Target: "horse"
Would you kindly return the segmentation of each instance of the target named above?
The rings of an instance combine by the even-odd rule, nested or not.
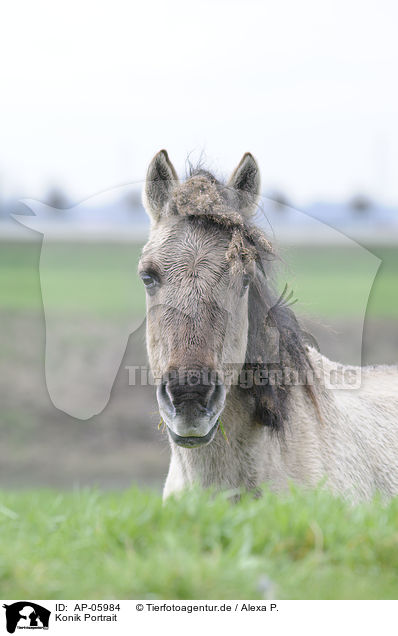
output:
[[[387,498],[398,494],[398,366],[352,367],[333,362],[322,355],[302,328],[290,305],[288,295],[275,293],[272,272],[278,259],[273,245],[255,221],[260,193],[260,170],[252,154],[246,152],[226,184],[202,167],[191,167],[185,181],[180,181],[166,151],[161,149],[150,162],[143,191],[143,204],[151,220],[149,239],[142,251],[138,272],[145,287],[147,308],[146,339],[149,364],[157,383],[156,392],[160,415],[170,441],[171,459],[163,494],[164,499],[196,484],[219,491],[259,491],[264,484],[280,492],[292,483],[311,488],[323,483],[336,495],[353,501],[368,500],[378,493]]]

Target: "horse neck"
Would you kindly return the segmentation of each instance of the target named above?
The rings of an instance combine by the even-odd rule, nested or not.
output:
[[[228,395],[222,417],[222,422],[227,441],[219,429],[214,440],[204,448],[184,449],[172,443],[172,471],[180,487],[197,484],[222,490],[240,488],[253,489],[267,481],[277,490],[285,488],[291,479],[300,483],[317,483],[323,476],[321,438],[314,408],[303,387],[297,386],[293,390],[287,406],[288,416],[283,434],[278,434],[269,427],[258,423],[254,416],[254,403],[251,394],[233,387]],[[328,427],[324,424],[323,435],[327,435]]]
[[[225,438],[220,427],[212,443],[203,448],[185,449],[172,443],[172,459],[184,482],[192,484],[199,483],[202,487],[229,488],[236,488],[244,486],[248,488],[254,488],[264,476],[258,474],[259,466],[263,464],[260,460],[261,450],[264,446],[265,437],[266,433],[263,426],[256,425],[253,420],[254,409],[250,396],[233,386],[227,397],[225,406],[222,416],[222,426],[225,433]]]

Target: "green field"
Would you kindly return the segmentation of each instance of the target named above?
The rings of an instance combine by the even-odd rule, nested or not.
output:
[[[367,251],[357,248],[341,248],[329,246],[320,247],[310,246],[300,246],[286,250],[283,255],[288,265],[287,271],[283,272],[282,281],[287,280],[294,291],[298,302],[295,307],[300,312],[326,317],[353,317],[363,314],[367,304],[368,316],[376,318],[391,318],[398,317],[398,247],[369,247],[370,252],[381,261],[378,271],[376,262]],[[373,264],[377,273],[374,279],[371,270]]]
[[[119,315],[132,310],[139,316],[145,311],[145,301],[141,283],[136,275],[140,247],[123,244],[118,245],[112,244],[59,244],[47,249],[46,280],[49,306],[63,312],[72,312],[91,311],[97,315]],[[300,312],[322,316],[348,316],[363,315],[363,304],[368,298],[371,283],[364,259],[349,248],[300,246],[283,251],[283,256],[286,263],[280,274],[280,288],[287,282],[298,300],[295,308]],[[8,244],[2,243],[0,247],[0,308],[15,310],[41,310],[42,304],[40,291],[39,272],[40,245],[36,243]],[[373,317],[398,317],[398,250],[394,247],[378,247],[371,250],[382,262],[371,292],[368,310]]]
[[[102,493],[90,490],[64,494],[49,490],[18,493],[5,491],[0,494],[0,528],[2,544],[0,555],[0,598],[69,599],[73,598],[96,599],[127,598],[170,599],[249,599],[253,598],[322,599],[393,599],[398,597],[398,498],[385,507],[379,502],[353,507],[321,491],[306,494],[297,490],[282,497],[266,492],[261,500],[247,498],[233,505],[224,494],[213,498],[206,493],[190,492],[179,500],[169,500],[163,507],[159,495],[148,491],[130,489],[119,493]]]
[[[59,243],[46,248],[46,260],[45,265],[48,306],[61,312],[80,314],[84,311],[89,311],[99,317],[110,317],[122,314],[131,306],[137,315],[145,312],[145,298],[141,283],[136,273],[141,246],[121,244],[79,244]],[[42,303],[39,272],[40,254],[40,243],[12,244],[0,244],[0,309],[19,311],[42,311]]]

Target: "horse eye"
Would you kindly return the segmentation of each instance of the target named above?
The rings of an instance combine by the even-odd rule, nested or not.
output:
[[[140,273],[140,277],[142,281],[147,289],[153,289],[157,284],[157,280],[151,275],[145,272]]]

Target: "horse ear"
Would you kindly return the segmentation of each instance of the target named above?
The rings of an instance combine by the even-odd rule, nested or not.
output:
[[[258,165],[256,161],[251,153],[245,153],[237,167],[232,174],[227,184],[236,190],[239,196],[240,202],[240,208],[242,213],[249,215],[255,210],[260,192],[260,173]]]
[[[171,191],[178,181],[178,176],[172,164],[169,159],[168,154],[166,150],[160,150],[154,157],[151,162],[148,169],[143,195],[143,204],[151,218],[155,221],[159,219],[166,204],[169,198]]]

